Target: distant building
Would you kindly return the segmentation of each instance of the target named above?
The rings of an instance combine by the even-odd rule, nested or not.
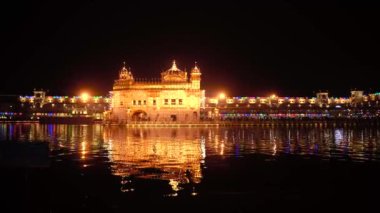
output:
[[[352,90],[351,93],[351,103],[353,104],[357,104],[363,102],[364,96],[363,98],[363,93],[365,92],[358,90]]]
[[[175,61],[173,61],[172,68],[162,72],[160,81],[150,81],[136,80],[133,76],[132,72],[124,66],[120,71],[119,78],[114,82],[112,94],[112,103],[109,112],[105,115],[111,122],[126,123],[133,121],[172,122],[191,122],[200,120],[200,109],[203,104],[205,93],[200,87],[201,81],[201,72],[197,65],[191,70],[189,79],[187,72],[180,70],[177,66]]]
[[[316,95],[316,101],[320,106],[324,105],[328,105],[329,103],[329,97],[328,92],[318,92]]]
[[[38,120],[44,122],[65,122],[78,121],[80,122],[86,120],[90,121],[97,120],[103,120],[104,111],[108,109],[110,101],[109,97],[95,96],[87,97],[83,95],[79,96],[55,96],[47,95],[46,91],[42,90],[34,90],[32,96],[17,96],[13,104],[11,105],[14,110],[0,111],[0,119],[4,117],[4,120],[9,120],[13,119],[20,120]],[[0,101],[0,109],[8,107],[1,101]],[[6,116],[1,116],[3,114],[8,115]]]

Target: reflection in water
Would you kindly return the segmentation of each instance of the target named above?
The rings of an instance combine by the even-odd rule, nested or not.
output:
[[[202,181],[202,171],[207,163],[207,156],[233,156],[246,157],[253,154],[263,154],[269,156],[288,155],[317,156],[323,159],[332,159],[359,161],[379,161],[380,153],[380,133],[378,128],[333,128],[311,127],[280,127],[224,128],[129,128],[118,126],[86,125],[54,125],[32,124],[0,124],[0,140],[31,141],[45,140],[50,142],[50,147],[52,151],[52,159],[58,161],[70,159],[78,162],[84,167],[92,166],[97,167],[100,162],[111,164],[110,169],[113,174],[121,177],[121,191],[128,192],[137,190],[132,183],[137,180],[153,180],[166,181],[173,194],[188,186],[194,187]]]
[[[178,191],[181,189],[180,184],[186,184],[191,183],[196,184],[200,182],[202,177],[201,168],[201,162],[203,158],[199,130],[195,129],[194,130],[185,128],[177,129],[161,129],[157,128],[151,129],[130,129],[123,127],[112,126],[104,128],[104,141],[109,143],[109,157],[113,163],[112,170],[115,175],[121,176],[129,184],[128,177],[150,179],[167,180],[173,191]],[[133,190],[133,188],[124,188],[125,191]]]

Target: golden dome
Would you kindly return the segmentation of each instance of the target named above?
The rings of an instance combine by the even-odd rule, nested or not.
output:
[[[171,68],[161,73],[161,77],[162,81],[169,82],[186,82],[187,80],[187,74],[186,72],[179,69],[177,67],[175,60],[174,60]]]

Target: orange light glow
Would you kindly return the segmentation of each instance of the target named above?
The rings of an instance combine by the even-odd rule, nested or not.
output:
[[[90,96],[87,92],[83,92],[81,95],[81,97],[82,101],[86,102],[86,100],[87,102]]]
[[[220,93],[219,95],[219,99],[225,99],[226,97],[225,93]]]

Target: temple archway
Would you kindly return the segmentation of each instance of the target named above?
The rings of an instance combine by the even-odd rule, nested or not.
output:
[[[147,113],[145,111],[141,110],[139,110],[135,111],[132,115],[132,121],[147,121],[148,119]]]

